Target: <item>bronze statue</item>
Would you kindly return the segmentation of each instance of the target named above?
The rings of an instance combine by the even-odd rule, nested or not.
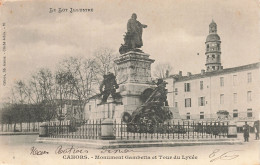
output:
[[[132,51],[137,51],[141,52],[141,50],[137,48],[141,48],[143,46],[142,37],[143,28],[145,28],[148,26],[143,24],[142,25],[139,21],[135,20],[137,19],[137,16],[134,12],[131,17],[128,21],[127,26],[127,32],[125,36],[124,37],[124,45],[121,45],[121,46],[119,50],[120,54],[123,54],[129,51],[134,50]]]
[[[126,114],[122,116],[123,121],[131,124],[144,125],[142,124],[154,125],[157,123],[163,123],[168,120],[173,118],[173,114],[172,113],[169,109],[167,99],[167,92],[168,94],[166,87],[167,82],[163,81],[163,79],[158,79],[157,84],[156,82],[157,87],[156,88],[152,90],[148,90],[149,88],[142,93],[145,95],[142,100],[145,102],[135,110],[129,118],[129,114]],[[149,128],[148,132],[153,132],[154,131],[152,127],[150,128]]]
[[[103,80],[100,86],[100,92],[103,97],[102,98],[102,103],[108,102],[107,101],[107,99],[111,93],[113,99],[116,99],[117,95],[116,93],[116,89],[120,88],[119,87],[116,81],[116,76],[115,78],[114,74],[109,72],[108,74],[103,76],[104,79]]]
[[[146,103],[151,102],[159,102],[157,103],[161,106],[168,106],[167,96],[168,90],[167,91],[166,86],[167,82],[163,81],[163,79],[158,79],[157,83],[156,84],[157,86],[146,101]]]

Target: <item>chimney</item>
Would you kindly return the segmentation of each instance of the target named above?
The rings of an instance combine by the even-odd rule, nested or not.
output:
[[[179,76],[182,76],[182,71],[179,71]]]
[[[190,77],[191,76],[191,72],[187,72],[187,76]]]
[[[201,71],[201,75],[205,74],[205,70],[203,68]]]

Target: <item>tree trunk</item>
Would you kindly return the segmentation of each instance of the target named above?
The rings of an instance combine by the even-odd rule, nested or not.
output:
[[[13,132],[17,131],[16,130],[16,121],[14,124]]]
[[[22,122],[20,122],[20,131],[22,132],[23,131],[22,128]]]

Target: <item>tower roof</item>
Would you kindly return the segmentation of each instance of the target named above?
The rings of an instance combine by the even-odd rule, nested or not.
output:
[[[209,26],[216,26],[217,25],[212,18],[212,21]]]
[[[215,41],[220,41],[220,38],[218,34],[209,34],[206,39],[206,42]]]

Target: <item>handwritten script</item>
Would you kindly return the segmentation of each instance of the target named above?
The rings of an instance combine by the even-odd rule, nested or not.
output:
[[[77,147],[77,148],[73,146],[69,147],[64,147],[61,145],[59,146],[58,146],[55,152],[55,154],[79,154],[88,153],[88,150],[85,148],[81,148]]]
[[[213,162],[219,160],[231,160],[236,158],[240,156],[235,152],[241,151],[243,150],[235,150],[229,151],[222,153],[220,153],[220,149],[215,149],[209,156],[209,158],[211,158],[210,162]]]
[[[112,149],[102,148],[101,153],[125,153],[134,152],[134,150],[130,149]]]
[[[41,155],[48,154],[50,153],[44,150],[40,150],[33,146],[31,149],[30,155]]]

